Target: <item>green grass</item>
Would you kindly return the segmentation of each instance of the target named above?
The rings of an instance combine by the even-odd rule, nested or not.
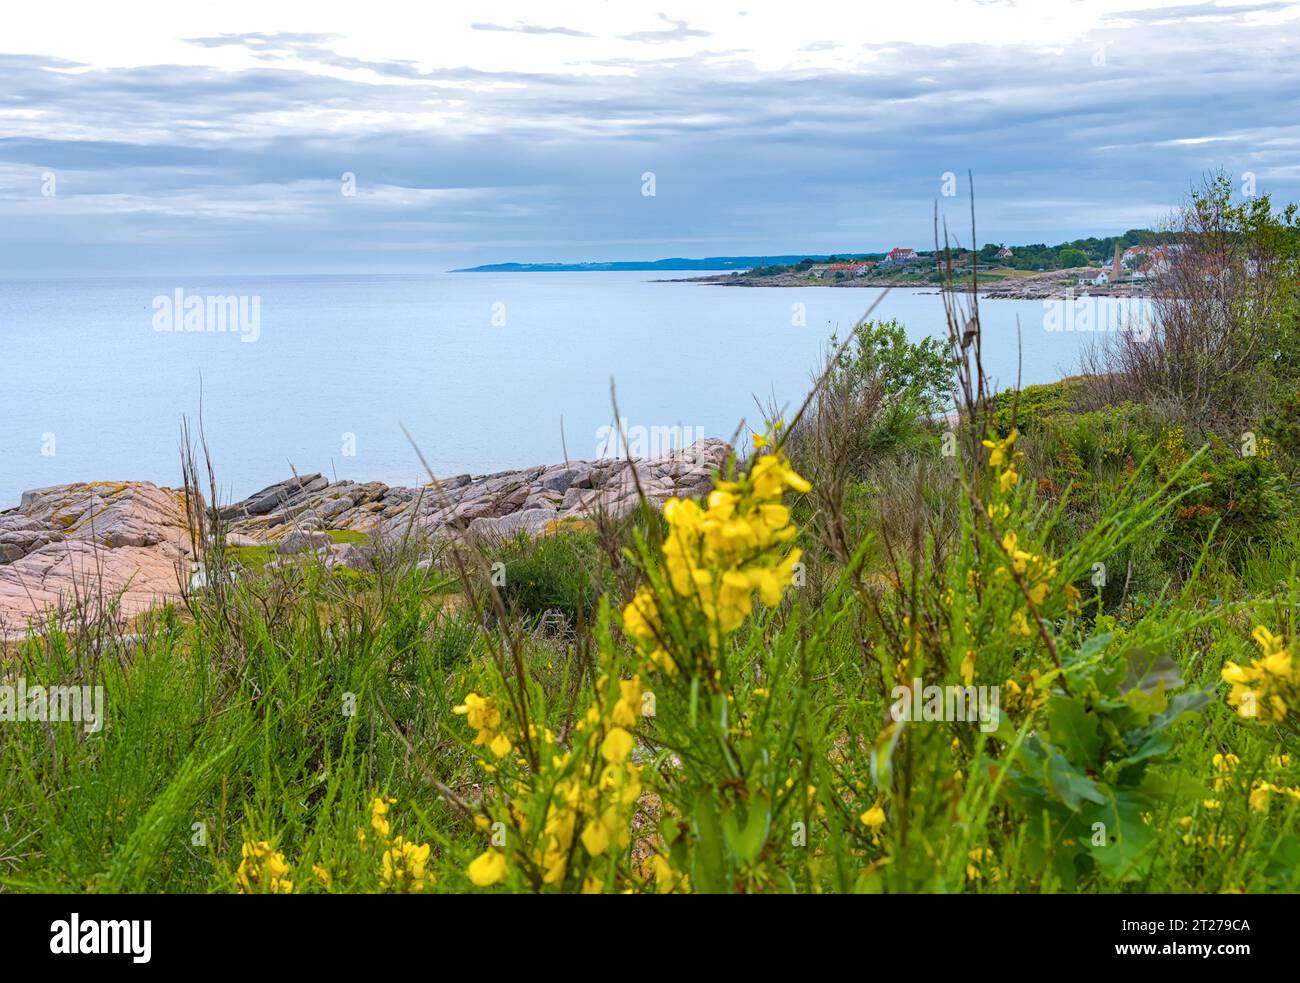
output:
[[[226,557],[249,571],[260,571],[269,562],[278,556],[275,542],[258,545],[226,548]],[[364,533],[351,530],[325,530],[335,544],[345,544],[365,545],[371,541],[371,537]]]

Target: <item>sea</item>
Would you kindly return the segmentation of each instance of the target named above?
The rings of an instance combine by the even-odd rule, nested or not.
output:
[[[731,287],[662,280],[677,275],[658,271],[0,280],[0,510],[15,506],[24,490],[77,481],[142,479],[173,487],[180,483],[181,423],[205,437],[224,500],[235,500],[295,473],[405,485],[428,480],[416,446],[435,475],[479,474],[616,452],[610,434],[626,433],[631,451],[660,452],[671,442],[701,435],[727,437],[758,427],[772,407],[790,412],[802,402],[833,335],[842,338],[873,304],[875,319],[898,319],[911,338],[946,334],[942,298],[931,290]],[[1078,371],[1080,352],[1099,336],[1037,300],[983,300],[981,306],[986,369],[1001,387],[1049,382]],[[1092,298],[1093,306],[1124,303]]]

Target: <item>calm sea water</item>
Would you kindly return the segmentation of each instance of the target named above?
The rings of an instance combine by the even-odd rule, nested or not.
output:
[[[424,473],[398,425],[405,422],[437,474],[484,472],[562,460],[594,457],[611,413],[611,377],[628,427],[682,426],[729,438],[741,420],[757,420],[756,401],[798,404],[830,333],[848,329],[880,291],[815,288],[730,288],[652,281],[653,273],[444,274],[443,275],[0,281],[0,508],[15,505],[23,489],[73,481],[141,479],[176,485],[180,422],[201,412],[222,488],[237,497],[298,471],[401,484],[421,481]],[[1017,376],[1017,317],[1022,330],[1024,383],[1051,381],[1073,370],[1084,335],[1045,332],[1043,304],[1032,301],[987,301],[983,305],[988,370],[1007,385]],[[255,343],[235,333],[155,331],[155,296],[173,297],[178,287],[188,294],[257,297],[261,318]],[[913,337],[944,332],[941,299],[932,293],[893,291],[875,316],[899,318]],[[794,305],[806,305],[802,325]]]

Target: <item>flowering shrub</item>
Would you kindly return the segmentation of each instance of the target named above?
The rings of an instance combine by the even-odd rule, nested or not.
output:
[[[358,890],[363,882],[372,889],[387,893],[421,893],[437,881],[427,869],[432,847],[427,843],[416,844],[399,835],[391,836],[390,808],[398,802],[393,796],[379,795],[373,798],[369,812],[369,830],[357,828],[356,843],[365,852],[377,851],[377,856],[367,856],[364,870],[353,873],[345,870],[351,890]],[[283,853],[277,850],[267,840],[245,842],[241,849],[241,860],[235,874],[239,893],[295,893],[295,882],[289,879],[290,867]],[[322,864],[311,864],[312,881],[298,885],[298,891],[307,887],[331,892],[336,886],[335,874]]]
[[[756,590],[765,605],[776,605],[790,582],[802,551],[797,548],[785,549],[796,533],[782,495],[788,489],[807,493],[812,487],[790,467],[783,454],[760,455],[750,472],[733,480],[718,480],[703,510],[692,500],[669,499],[663,511],[669,530],[662,552],[666,577],[651,575],[651,582],[640,588],[623,612],[623,627],[652,665],[673,676],[681,669],[697,674],[707,685],[716,686],[721,677],[716,665],[727,639],[751,613]],[[755,450],[763,450],[768,438],[755,436]]]
[[[796,533],[782,495],[810,489],[778,450],[767,452],[768,438],[755,438],[756,459],[749,471],[717,482],[703,509],[691,500],[669,499],[663,511],[668,530],[657,558],[643,542],[640,559],[647,579],[623,610],[622,627],[635,648],[624,678],[619,650],[607,629],[603,634],[604,664],[590,703],[561,742],[550,729],[523,721],[531,703],[471,692],[457,709],[474,730],[481,768],[495,780],[483,797],[478,823],[491,842],[466,868],[471,883],[482,888],[500,883],[591,893],[637,886],[660,891],[688,890],[692,878],[657,850],[633,871],[626,854],[631,844],[633,813],[643,792],[643,765],[633,760],[637,730],[658,679],[676,699],[675,711],[697,703],[700,693],[713,694],[722,715],[704,722],[698,714],[687,740],[699,739],[702,726],[727,748],[742,742],[753,731],[730,724],[729,640],[752,613],[755,594],[766,606],[776,605],[793,578],[801,551],[788,545]],[[659,787],[670,813],[683,782],[680,776]],[[498,694],[508,693],[510,681],[499,676],[494,682]],[[670,825],[670,840],[678,842],[680,829]]]
[[[1086,528],[1063,529],[1064,497],[1049,512],[1025,474],[1034,461],[1016,428],[971,443],[979,456],[962,469],[954,533],[900,549],[866,539],[823,580],[814,605],[798,589],[821,544],[796,522],[818,494],[788,461],[780,425],[755,440],[750,460],[729,462],[704,500],[669,499],[661,520],[640,525],[621,555],[625,602],[602,596],[590,652],[559,648],[539,635],[511,639],[508,619],[472,640],[478,657],[447,660],[434,645],[427,665],[464,698],[444,703],[466,769],[442,786],[443,832],[415,837],[392,795],[371,795],[359,816],[341,806],[334,827],[304,840],[294,863],[267,839],[246,842],[235,882],[240,891],[520,891],[537,893],[1110,890],[1144,883],[1288,886],[1300,857],[1300,779],[1282,742],[1293,731],[1296,686],[1291,649],[1270,630],[1256,628],[1257,658],[1222,664],[1228,701],[1216,701],[1188,659],[1170,651],[1199,626],[1220,625],[1226,611],[1131,620],[1111,614],[1094,579],[1095,597],[1081,592],[1098,565],[1169,522],[1184,507],[1199,459],[1167,436],[1159,472],[1138,463]],[[422,788],[403,794],[424,826],[430,798]],[[1187,718],[1218,711],[1217,729],[1188,727]],[[1204,763],[1199,782],[1186,772],[1188,758]],[[345,850],[337,840],[340,826],[354,842]]]
[[[1256,627],[1252,636],[1260,648],[1261,654],[1244,667],[1230,660],[1222,669],[1222,679],[1232,687],[1227,700],[1243,719],[1287,723],[1293,730],[1300,719],[1300,672],[1289,649],[1280,638],[1261,625]]]
[[[267,840],[245,843],[241,847],[241,860],[236,874],[239,893],[245,894],[264,893],[293,893],[294,885],[289,879],[290,869],[282,853],[275,850]]]
[[[457,709],[477,731],[473,745],[484,749],[479,764],[495,780],[491,792],[485,791],[477,826],[491,834],[491,845],[468,865],[467,873],[474,886],[487,887],[504,882],[535,889],[575,890],[595,894],[620,885],[620,867],[612,857],[630,846],[630,814],[641,793],[641,766],[631,761],[636,723],[641,709],[640,679],[620,680],[614,672],[607,672],[597,681],[596,700],[573,726],[568,744],[562,746],[550,729],[531,723],[525,727],[508,725],[492,699],[471,692]]]

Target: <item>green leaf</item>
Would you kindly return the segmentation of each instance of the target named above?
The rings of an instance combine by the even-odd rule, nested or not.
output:
[[[1118,691],[1123,695],[1136,688],[1147,693],[1155,692],[1163,682],[1165,690],[1175,690],[1184,684],[1179,665],[1168,655],[1163,653],[1154,653],[1141,649],[1134,649],[1127,653],[1127,674]]]
[[[1137,717],[1136,721],[1127,721],[1131,723],[1136,722],[1144,724],[1165,709],[1168,704],[1163,685],[1159,685],[1153,690],[1147,690],[1140,687],[1133,687],[1124,693],[1123,701],[1134,713]]]
[[[1151,860],[1156,839],[1156,830],[1142,821],[1141,813],[1151,809],[1151,804],[1138,793],[1120,791],[1104,804],[1085,807],[1080,813],[1080,820],[1088,826],[1089,832],[1085,836],[1089,851],[1103,874],[1117,881],[1131,881],[1139,879],[1145,874]],[[1097,823],[1102,823],[1100,843],[1093,843],[1092,826]]]
[[[1091,765],[1098,761],[1102,744],[1098,718],[1075,699],[1058,694],[1050,698],[1047,709],[1049,738],[1053,744],[1062,749],[1071,760]]]
[[[1046,759],[1047,777],[1049,782],[1066,806],[1075,811],[1079,810],[1085,800],[1100,804],[1107,801],[1106,796],[1094,781],[1073,765],[1054,748],[1050,748]]]
[[[1196,712],[1213,701],[1215,694],[1213,688],[1189,691],[1177,694],[1168,701],[1167,707],[1150,721],[1149,725],[1127,736],[1127,742],[1131,745],[1145,741],[1150,735],[1157,734],[1167,729],[1185,715]]]
[[[732,809],[722,816],[721,823],[727,843],[736,859],[743,863],[756,859],[765,844],[770,826],[770,803],[756,795],[751,801],[749,813],[742,829],[738,818],[740,809]]]
[[[711,791],[706,789],[697,798],[694,813],[694,829],[698,845],[695,851],[691,871],[692,880],[701,893],[727,893],[729,888],[726,859],[724,853],[724,836]]]
[[[1078,661],[1085,661],[1100,652],[1113,640],[1114,636],[1110,631],[1099,635],[1091,636],[1084,641],[1078,650]]]

